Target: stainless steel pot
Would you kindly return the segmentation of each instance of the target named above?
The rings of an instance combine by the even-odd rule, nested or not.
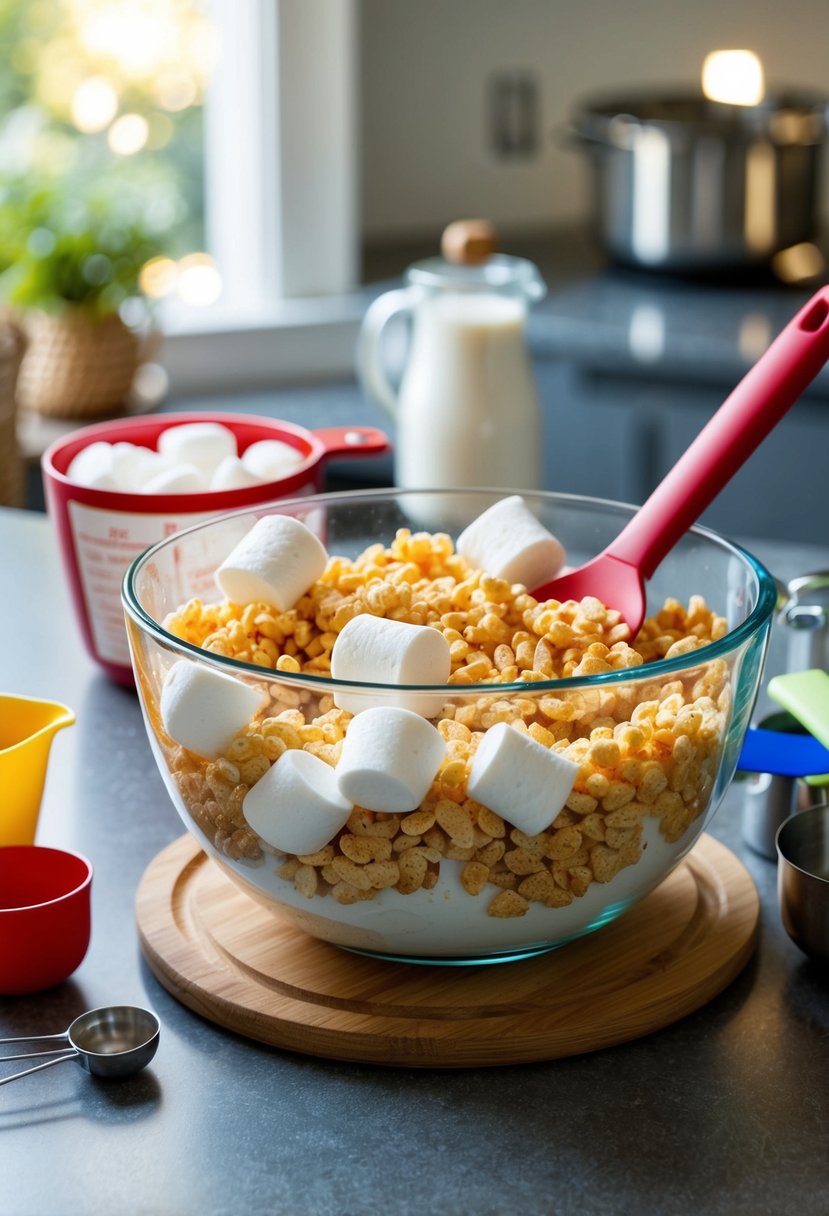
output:
[[[601,244],[614,260],[637,267],[682,273],[708,273],[768,266],[776,253],[803,242],[814,242],[818,234],[818,188],[827,117],[826,97],[792,91],[768,97],[761,105],[746,107],[713,103],[687,92],[659,95],[645,92],[612,98],[585,99],[574,112],[571,133],[592,161],[595,217]]]

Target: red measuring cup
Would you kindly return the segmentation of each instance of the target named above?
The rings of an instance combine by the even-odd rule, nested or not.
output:
[[[332,458],[377,456],[391,449],[388,437],[381,431],[370,427],[348,426],[309,430],[285,421],[220,412],[191,412],[105,422],[75,430],[46,449],[41,461],[47,507],[57,533],[61,557],[81,633],[88,652],[117,684],[134,685],[120,597],[121,580],[131,560],[152,544],[207,517],[279,499],[313,494],[324,488],[325,467]],[[239,455],[254,442],[273,438],[294,447],[303,460],[289,476],[241,489],[182,494],[151,495],[95,489],[77,484],[67,474],[74,456],[94,442],[128,442],[155,450],[160,434],[173,426],[198,422],[220,423],[235,434]]]

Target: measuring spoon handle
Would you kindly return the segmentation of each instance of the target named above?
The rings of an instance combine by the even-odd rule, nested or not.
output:
[[[15,1037],[0,1038],[0,1044],[5,1044],[23,1042],[28,1042],[51,1041],[61,1040],[68,1043],[68,1033],[65,1031],[63,1032],[45,1035],[31,1035]]]
[[[48,1056],[55,1056],[64,1054],[71,1049],[68,1043],[65,1047],[48,1050],[42,1050],[31,1052],[16,1053],[7,1055],[0,1056],[0,1064],[4,1063],[10,1060],[41,1058]]]
[[[30,1074],[50,1067],[66,1060],[70,1060],[75,1058],[79,1055],[78,1051],[73,1049],[68,1054],[64,1054],[40,1064],[11,1075],[6,1077],[0,1078],[0,1086]]]

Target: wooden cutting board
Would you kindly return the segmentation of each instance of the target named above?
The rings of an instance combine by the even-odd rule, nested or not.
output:
[[[266,910],[233,884],[188,835],[181,837],[157,856],[143,875],[135,903],[142,952],[157,978],[179,1001],[211,1021],[257,1041],[309,1055],[394,1066],[450,1068],[491,1066],[553,1059],[592,1051],[646,1035],[694,1011],[718,994],[739,972],[753,953],[760,903],[751,877],[731,851],[705,834],[685,860],[656,890],[610,925],[561,949],[521,962],[459,967],[400,964],[357,955],[316,939]]]

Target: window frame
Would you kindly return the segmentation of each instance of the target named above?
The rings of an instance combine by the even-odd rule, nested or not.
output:
[[[364,303],[357,292],[360,255],[358,189],[359,169],[357,27],[357,0],[209,0],[219,47],[218,63],[205,100],[205,202],[207,251],[216,259],[224,283],[220,302],[201,308],[178,303],[160,308],[160,324],[165,336],[160,358],[168,374],[170,396],[353,374],[353,352]]]

